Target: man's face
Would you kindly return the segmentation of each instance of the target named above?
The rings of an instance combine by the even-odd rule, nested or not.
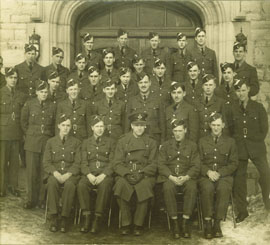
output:
[[[152,39],[150,39],[149,43],[150,41],[150,45],[152,49],[157,49],[159,45],[160,41],[159,36],[157,36],[153,37]]]
[[[103,60],[105,64],[105,66],[111,67],[114,63],[115,61],[114,55],[111,53],[107,53],[109,54],[106,54]]]
[[[133,134],[137,137],[138,137],[142,136],[145,130],[145,127],[147,127],[143,124],[137,124],[139,123],[133,124],[132,122],[131,127],[133,131]]]
[[[77,99],[79,93],[79,89],[78,84],[74,84],[76,85],[71,86],[66,89],[66,91],[70,99],[73,100]]]
[[[183,99],[186,94],[186,92],[181,89],[183,88],[179,87],[178,88],[174,90],[171,92],[171,96],[174,102],[176,103],[180,103]]]
[[[187,131],[185,127],[183,126],[185,125],[181,125],[176,127],[172,130],[173,132],[173,134],[177,142],[178,141],[182,141],[185,137],[185,135]]]
[[[224,72],[223,70],[222,76],[225,82],[229,83],[229,82],[233,81],[233,79],[235,75],[234,70],[233,72],[232,68],[228,67]]]
[[[178,43],[178,47],[183,50],[187,45],[187,40],[185,36],[184,37],[178,40],[177,43]]]
[[[248,96],[250,89],[246,84],[243,84],[240,89],[238,89],[236,90],[236,94],[239,100],[241,101],[245,101],[249,98]]]
[[[11,88],[15,88],[15,87],[17,83],[18,77],[17,73],[15,73],[9,76],[7,76],[5,77],[7,84],[7,86]]]
[[[52,91],[56,91],[58,88],[60,84],[60,77],[55,77],[57,78],[49,79],[48,82],[49,86]]]
[[[47,99],[48,93],[48,89],[47,88],[37,91],[36,92],[37,97],[39,100],[40,101],[45,101]]]
[[[195,65],[188,70],[188,74],[191,80],[195,80],[199,78],[198,77],[200,73],[200,71],[197,65]]]
[[[153,68],[153,70],[156,76],[159,77],[163,77],[166,71],[166,68],[164,64],[160,64],[162,65]]]
[[[112,99],[114,96],[117,90],[115,86],[115,84],[113,84],[113,85],[105,87],[104,89],[103,87],[103,91],[105,94],[107,99]]]
[[[58,123],[58,127],[60,135],[65,136],[67,136],[69,134],[71,127],[71,123],[70,119],[67,120],[59,124]]]
[[[221,118],[220,118],[216,120],[211,122],[209,126],[210,126],[212,133],[215,136],[219,136],[222,132],[222,131],[225,126],[225,125]]]
[[[199,46],[204,46],[206,42],[206,36],[205,32],[202,31],[199,33],[198,34],[195,38],[195,40]]]
[[[36,56],[36,51],[34,50],[30,51],[29,51],[25,53],[25,57],[26,61],[30,63],[35,62]]]
[[[120,76],[120,80],[122,85],[128,85],[130,80],[131,76],[130,72],[128,72]]]
[[[151,83],[148,76],[146,74],[143,79],[141,79],[138,83],[138,85],[140,92],[145,93],[147,93],[149,91],[151,84]]]
[[[62,63],[64,56],[63,52],[59,52],[61,53],[58,53],[52,56],[52,63],[58,65]]]
[[[142,58],[141,60],[140,58],[139,62],[133,64],[134,67],[137,73],[141,73],[143,70],[145,66],[145,63]]]
[[[88,75],[88,78],[91,84],[93,85],[97,85],[99,82],[101,78],[101,75],[96,71],[92,72],[92,73]]]
[[[117,40],[119,44],[120,47],[124,47],[127,46],[128,38],[128,37],[127,33],[117,38]]]
[[[245,52],[244,47],[240,47],[235,49],[234,49],[233,53],[235,60],[235,61],[240,62],[245,60],[246,54],[246,50]]]
[[[101,121],[97,123],[93,126],[91,126],[93,133],[95,137],[101,137],[103,134],[105,130],[105,126],[103,121]]]
[[[86,42],[85,41],[83,45],[84,45],[86,51],[91,51],[93,49],[94,43],[94,39],[92,36],[92,38],[88,40]]]
[[[76,66],[79,71],[84,71],[86,66],[86,61],[84,57],[83,59],[81,59],[75,62]]]
[[[210,80],[203,84],[202,88],[203,88],[204,93],[206,96],[210,96],[213,95],[214,91],[216,87],[215,81],[213,80],[214,79]]]

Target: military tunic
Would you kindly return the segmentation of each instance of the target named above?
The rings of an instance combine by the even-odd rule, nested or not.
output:
[[[47,99],[56,105],[60,102],[66,99],[67,98],[67,94],[64,92],[60,90],[60,88],[58,89],[52,93],[49,89],[48,97]]]
[[[100,79],[101,84],[105,82],[110,79],[111,80],[117,84],[119,84],[119,73],[118,69],[114,68],[111,70],[110,74],[107,72],[105,68],[103,69],[102,69],[100,73],[101,77],[101,81]]]
[[[92,50],[89,52],[91,53],[87,52],[87,54],[84,50],[83,54],[84,54],[86,58],[87,66],[85,67],[89,68],[90,66],[94,66],[98,68],[98,69],[102,69],[104,68],[104,64],[102,59],[102,55],[96,51]]]
[[[138,94],[139,92],[139,91],[138,87],[136,83],[132,81],[131,80],[129,84],[126,89],[121,83],[118,85],[117,86],[117,93],[116,91],[115,97],[121,101],[123,101],[125,104],[126,105],[130,99],[132,97]]]
[[[213,215],[215,219],[224,219],[226,214],[230,196],[232,190],[233,184],[233,175],[238,165],[238,158],[236,145],[234,139],[223,135],[219,137],[216,144],[212,135],[208,135],[208,136],[201,138],[199,143],[199,147],[201,162],[201,178],[199,181],[199,186],[201,194],[202,208],[204,217],[213,217]],[[210,170],[216,171],[221,175],[217,182],[213,182],[208,178],[207,173]],[[213,204],[215,199],[215,205]],[[214,200],[214,195],[216,196]]]
[[[184,195],[184,201],[183,214],[187,215],[191,215],[195,205],[196,201],[197,188],[197,184],[196,180],[199,174],[200,170],[200,158],[197,149],[196,143],[193,142],[187,139],[183,140],[178,147],[175,139],[171,139],[163,143],[159,151],[158,163],[158,173],[159,171],[158,182],[163,182],[163,188],[164,198],[166,206],[169,216],[177,216],[177,209],[176,194],[179,189],[183,189]],[[191,179],[185,182],[183,186],[176,186],[172,181],[168,179],[170,175],[178,177],[188,175]]]
[[[13,95],[10,89],[6,85],[0,89],[0,101],[1,105],[0,110],[0,144],[1,148],[0,161],[0,178],[1,182],[0,189],[0,193],[5,194],[7,183],[16,190],[18,187],[18,179],[19,157],[19,145],[22,138],[22,131],[20,123],[21,110],[27,97],[22,93],[16,90],[15,90]]]
[[[4,87],[6,84],[5,75],[3,75],[0,71],[0,88]]]
[[[107,206],[110,198],[113,184],[113,180],[112,175],[113,174],[112,161],[114,156],[114,152],[115,146],[114,141],[107,137],[103,136],[99,137],[99,141],[93,136],[83,141],[81,155],[81,173],[83,174],[78,185],[77,191],[81,209],[84,211],[90,211],[95,210],[95,213],[103,214],[104,210]],[[92,185],[87,177],[90,173],[95,176],[102,174],[102,173],[106,175],[105,179],[97,186]],[[94,205],[94,203],[89,194],[92,189],[97,189],[97,197]]]
[[[78,84],[79,88],[81,88],[88,85],[89,83],[88,77],[88,73],[86,71],[82,71],[82,76],[80,77],[77,70],[70,73],[70,74],[67,79],[68,82],[70,79],[74,79]]]
[[[132,61],[134,58],[135,53],[136,55],[136,51],[128,46],[124,47],[122,53],[119,46],[118,46],[114,48],[113,48],[115,55],[115,66],[118,70],[121,67],[127,67],[132,68]]]
[[[61,216],[68,217],[70,213],[74,200],[76,188],[76,185],[79,179],[80,167],[80,151],[81,141],[71,136],[67,136],[64,143],[62,141],[59,135],[56,136],[48,140],[46,146],[44,154],[43,162],[45,174],[45,179],[47,183],[48,207],[48,214],[57,214],[59,207],[58,208],[59,203],[60,195],[59,197],[60,186],[63,186],[62,199],[62,207]],[[59,183],[53,174],[56,170],[61,174],[69,173],[73,174],[63,184]]]
[[[231,126],[233,138],[234,136],[238,148],[239,162],[239,166],[236,173],[234,181],[234,193],[236,206],[239,212],[245,212],[247,209],[247,203],[246,199],[247,193],[247,187],[246,183],[248,159],[252,160],[260,175],[259,183],[261,187],[262,191],[263,200],[266,208],[270,209],[269,193],[270,191],[270,178],[269,180],[270,172],[266,156],[266,146],[264,141],[268,131],[268,123],[267,114],[262,104],[249,99],[246,107],[244,111],[240,108],[240,102],[238,101],[232,105],[232,119],[233,125]]]
[[[193,82],[189,80],[191,79],[186,79],[188,80],[184,83],[186,95],[185,94],[184,100],[188,102],[190,104],[194,106],[195,106],[203,95],[202,83],[201,80],[197,80],[199,81],[196,83],[194,88],[193,89],[192,83]]]

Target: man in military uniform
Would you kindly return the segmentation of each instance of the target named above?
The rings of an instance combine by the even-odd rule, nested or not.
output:
[[[158,161],[158,169],[159,171],[158,182],[163,182],[163,191],[167,212],[173,222],[174,230],[173,228],[174,238],[178,239],[180,236],[177,211],[176,193],[180,191],[184,194],[183,216],[182,225],[182,233],[185,238],[190,238],[190,224],[189,220],[195,206],[197,193],[197,183],[196,178],[198,177],[200,170],[200,160],[196,145],[197,144],[185,138],[187,132],[187,128],[184,120],[172,119],[171,126],[174,137],[163,143],[160,149]]]
[[[223,237],[220,225],[220,221],[225,218],[233,185],[233,175],[238,165],[237,148],[234,139],[224,135],[222,131],[225,125],[221,114],[217,113],[212,113],[209,119],[209,125],[211,129],[211,134],[200,139],[199,146],[201,161],[201,177],[199,181],[199,188],[201,195],[202,208],[205,226],[204,234],[206,239],[210,239],[213,237]],[[212,227],[212,217],[214,219],[214,223]]]
[[[67,82],[66,94],[67,93],[68,94],[68,98],[58,103],[57,108],[57,117],[59,117],[59,115],[64,114],[70,117],[72,125],[72,128],[69,134],[81,140],[85,139],[91,134],[91,130],[87,127],[87,123],[90,118],[90,108],[86,102],[82,100],[78,97],[80,89],[79,88],[78,84],[75,80],[71,79]]]
[[[75,61],[76,70],[75,70],[72,72],[70,74],[67,79],[68,80],[72,79],[76,81],[78,84],[79,88],[81,88],[85,86],[85,84],[88,84],[88,74],[86,68],[86,57],[82,54],[80,53],[76,56]]]
[[[203,96],[202,82],[201,79],[200,74],[200,70],[198,64],[194,62],[190,61],[189,63],[188,61],[187,68],[186,66],[188,76],[184,84],[185,86],[186,91],[185,102],[186,100],[189,104],[194,105],[198,102],[199,98]]]
[[[4,57],[0,56],[0,88],[4,87],[6,84],[5,76],[2,72],[3,62],[3,58]]]
[[[0,89],[0,100],[1,104],[0,111],[0,119],[1,123],[0,130],[0,144],[1,148],[0,159],[0,197],[5,196],[8,184],[12,195],[19,196],[18,187],[18,179],[19,157],[19,150],[20,142],[22,139],[22,132],[20,124],[21,108],[23,107],[26,97],[23,93],[19,92],[16,88],[18,77],[16,70],[13,68],[5,68],[5,77],[6,85]]]
[[[185,34],[181,33],[177,33],[177,40],[178,48],[177,52],[173,53],[171,57],[169,71],[170,69],[171,75],[171,80],[174,81],[184,83],[187,79],[187,68],[186,70],[187,65],[192,59],[191,53],[188,51],[186,47],[188,42],[187,43],[187,38]]]
[[[193,49],[191,49],[191,53],[193,60],[194,61],[198,64],[201,70],[201,77],[205,74],[212,74],[217,78],[219,77],[218,73],[218,69],[216,55],[215,51],[211,49],[206,46],[206,32],[205,30],[198,27],[195,31],[195,43],[196,43]]]
[[[159,144],[162,139],[166,136],[162,134],[165,132],[164,117],[164,104],[163,106],[158,98],[157,100],[157,94],[151,88],[151,82],[148,75],[146,73],[142,73],[140,78],[138,80],[138,85],[140,92],[139,94],[131,98],[130,99],[127,105],[126,113],[128,115],[137,111],[142,111],[148,114],[147,121],[146,133],[152,136],[157,142]],[[130,128],[130,122],[126,118],[126,129],[127,133]]]
[[[57,120],[57,125],[60,133],[48,140],[46,146],[44,154],[43,162],[45,174],[46,174],[44,179],[47,183],[47,198],[48,212],[51,216],[50,232],[56,232],[58,228],[57,223],[60,194],[62,206],[61,213],[61,219],[60,232],[66,232],[66,227],[67,219],[70,215],[71,210],[74,200],[76,189],[76,185],[79,179],[80,165],[80,151],[81,141],[69,135],[72,126],[71,124],[71,120],[63,114]],[[64,188],[61,196],[60,192],[60,187]]]
[[[264,141],[268,131],[268,123],[267,114],[262,104],[252,100],[249,97],[250,89],[248,81],[239,79],[234,85],[238,99],[236,103],[232,107],[233,124],[231,128],[233,129],[232,134],[236,141],[238,149],[239,161],[239,166],[236,172],[234,180],[234,193],[235,201],[238,212],[236,222],[242,222],[248,215],[247,206],[248,204],[246,199],[247,195],[247,182],[246,184],[248,160],[250,159],[258,170],[260,176],[259,178],[259,182],[262,192],[263,201],[266,209],[269,213],[270,209],[270,202],[269,198],[270,188],[270,171],[266,156],[266,147]]]
[[[115,66],[118,70],[121,67],[127,67],[132,68],[132,60],[134,56],[136,53],[136,51],[131,48],[127,45],[128,41],[128,33],[127,31],[120,28],[118,31],[117,35],[117,39],[118,45],[113,49],[115,54]]]
[[[25,204],[24,203],[24,208],[29,209],[34,207],[39,203],[42,207],[45,193],[43,186],[43,167],[42,160],[45,147],[47,140],[54,135],[55,115],[56,113],[55,106],[52,102],[47,100],[48,92],[48,85],[45,81],[37,80],[36,91],[37,97],[27,101],[22,109],[21,116],[21,126],[24,132],[25,136],[25,141],[24,148],[26,152],[27,195],[27,200]]]
[[[143,56],[140,56],[136,54],[135,54],[132,61],[133,69],[133,71],[131,75],[131,80],[136,82],[138,79],[138,78],[142,72],[145,72],[145,60],[141,57]]]
[[[199,115],[199,123],[200,121],[199,130],[199,138],[200,138],[209,134],[211,130],[208,123],[209,119],[209,117],[212,113],[213,112],[217,112],[222,114],[224,122],[228,123],[225,117],[225,104],[224,100],[218,97],[214,94],[214,91],[216,87],[216,79],[213,75],[209,74],[205,74],[202,80],[203,96],[199,98],[199,100],[195,103],[194,108],[198,111]],[[228,134],[228,129],[227,124],[225,129],[224,127],[224,129]]]
[[[83,141],[81,155],[81,171],[83,175],[81,178],[77,188],[77,191],[84,222],[83,223],[80,231],[84,233],[88,232],[90,227],[90,219],[91,211],[93,211],[95,215],[91,229],[91,233],[97,233],[100,229],[100,220],[104,213],[104,211],[108,206],[112,191],[113,181],[112,172],[113,174],[112,163],[115,146],[114,141],[104,135],[105,127],[104,122],[102,117],[97,115],[93,115],[90,122],[91,127],[94,135]],[[92,190],[96,190],[97,193],[96,200],[93,200]]]
[[[83,44],[84,48],[83,53],[86,57],[87,59],[87,68],[91,67],[89,66],[94,66],[98,68],[99,70],[103,68],[104,66],[102,59],[102,55],[94,50],[93,51],[94,43],[94,39],[93,35],[87,33],[83,35]]]
[[[133,220],[134,228],[134,235],[141,235],[142,228],[147,211],[148,203],[150,198],[153,198],[153,188],[155,184],[155,177],[157,168],[156,159],[157,147],[156,142],[144,133],[145,129],[147,114],[135,112],[129,116],[132,130],[120,138],[116,147],[114,161],[114,171],[117,175],[114,190],[114,194],[117,198],[117,199],[121,214],[121,218],[120,222],[122,227],[121,234],[125,235],[129,234],[132,222],[131,205],[134,200],[136,204],[136,208]]]
[[[36,48],[34,45],[30,44],[25,44],[25,61],[15,66],[15,68],[18,74],[18,82],[17,86],[18,90],[19,90],[24,93],[30,98],[35,97],[36,95],[35,81],[41,78],[44,68],[37,63],[36,60]]]
[[[145,72],[150,75],[153,71],[154,63],[155,59],[158,58],[165,61],[166,65],[169,64],[168,60],[168,56],[166,51],[163,47],[159,47],[160,42],[160,38],[158,33],[154,32],[149,32],[149,39],[150,47],[142,51],[142,58],[144,59],[145,63]]]
[[[94,110],[93,114],[96,114],[104,117],[104,123],[106,127],[105,135],[116,141],[118,140],[120,136],[124,133],[125,125],[125,103],[115,98],[115,94],[117,90],[116,85],[113,81],[109,80],[103,83],[103,93],[105,94],[105,98],[102,99],[95,104]]]

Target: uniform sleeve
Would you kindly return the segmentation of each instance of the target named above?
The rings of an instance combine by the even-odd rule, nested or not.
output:
[[[197,111],[195,111],[195,108],[193,108],[190,110],[188,124],[189,135],[189,139],[195,142],[197,142],[199,133],[199,116]]]
[[[148,163],[142,170],[143,173],[148,176],[155,176],[157,169],[157,145],[155,141],[153,140],[151,140],[149,144],[149,151]]]
[[[194,179],[198,177],[200,172],[200,156],[196,145],[195,143],[192,147],[191,159],[190,163],[191,161],[191,166],[187,173],[187,175]]]
[[[220,168],[218,171],[220,173],[221,177],[229,176],[233,174],[233,172],[237,169],[238,165],[238,159],[237,148],[234,139],[231,139],[231,145],[229,155],[227,157],[227,165]]]
[[[80,155],[81,149],[81,142],[79,141],[77,141],[76,145],[74,151],[75,149],[75,153],[74,164],[73,162],[72,166],[66,171],[72,173],[72,175],[78,175],[80,172],[80,163],[81,159]]]
[[[47,141],[44,153],[43,160],[43,165],[44,171],[48,174],[53,174],[53,172],[57,170],[53,164],[52,163],[53,159],[52,158],[52,150],[53,152],[51,141],[49,141],[51,140]]]
[[[121,105],[121,121],[122,131],[125,132],[125,126],[126,128],[125,124],[126,116],[125,109],[125,105],[123,102]]]
[[[216,54],[214,50],[213,53],[213,69],[212,67],[213,71],[213,75],[218,79],[219,79],[219,72],[218,68]]]
[[[88,137],[92,136],[93,133],[91,128],[90,125],[92,113],[91,106],[88,104],[90,104],[89,102],[85,102],[86,110],[86,129],[88,136]]]
[[[230,123],[228,122],[230,121],[227,117],[225,102],[222,98],[221,105],[221,113],[224,120],[225,126],[223,130],[223,134],[226,135],[230,135],[229,128],[230,124],[229,126]]]
[[[207,172],[210,170],[211,170],[208,166],[204,164],[204,152],[203,145],[203,141],[200,140],[199,143],[199,150],[201,165],[200,164],[201,168],[200,166],[200,172],[202,176],[207,176]]]
[[[113,173],[113,162],[115,150],[115,142],[112,140],[110,140],[110,147],[109,162],[108,166],[105,169],[104,167],[103,173],[108,176],[112,175]]]
[[[249,95],[252,96],[256,96],[254,95],[258,94],[259,90],[259,85],[257,72],[255,67],[252,67],[252,68],[250,76],[250,82],[249,80],[250,84],[249,83],[250,87],[250,90]]]
[[[262,104],[258,103],[258,109],[259,121],[260,133],[254,134],[252,134],[252,140],[264,141],[268,132],[268,119],[266,111]]]
[[[161,142],[164,142],[166,137],[166,121],[165,117],[166,119],[165,110],[165,105],[162,105],[162,103],[160,103],[159,119],[160,128],[161,132]]]
[[[24,133],[25,134],[28,128],[29,119],[29,115],[30,111],[29,108],[29,104],[26,102],[23,107],[21,111],[21,127]]]
[[[167,167],[168,161],[168,160],[166,152],[166,145],[161,145],[159,152],[158,159],[158,169],[159,175],[164,176],[168,178],[172,173],[168,166]]]
[[[130,129],[130,122],[128,118],[129,114],[130,115],[132,107],[132,99],[128,101],[126,107],[125,120],[124,133],[128,133]]]
[[[87,153],[87,140],[84,140],[82,144],[80,152],[81,162],[80,166],[81,168],[81,173],[84,175],[88,175],[90,172],[88,164]]]

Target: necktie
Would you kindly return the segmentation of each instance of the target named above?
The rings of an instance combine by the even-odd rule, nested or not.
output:
[[[96,91],[96,85],[93,85],[93,86],[92,90],[94,94]]]
[[[214,139],[215,144],[217,144],[218,140],[218,136],[215,136]]]
[[[52,100],[55,101],[55,92],[53,92],[52,95]]]
[[[91,52],[89,51],[87,56],[88,56],[89,61],[91,58]]]
[[[146,95],[143,95],[143,100],[146,101],[147,97],[146,99]]]
[[[75,106],[75,101],[73,99],[72,104],[73,109]]]
[[[160,77],[158,77],[159,83],[160,88],[162,85],[162,78]]]
[[[228,94],[230,90],[230,88],[229,83],[226,84],[226,90]]]
[[[235,63],[235,69],[238,70],[239,68],[239,63]]]
[[[153,56],[156,56],[156,49],[154,49],[152,50]]]
[[[57,72],[60,73],[60,64],[57,64]]]
[[[176,145],[178,149],[180,147],[180,143],[182,142],[178,141],[177,140]]]
[[[110,108],[112,105],[112,100],[109,100],[108,104]]]
[[[124,53],[124,47],[121,47],[121,54],[123,57]]]
[[[209,100],[207,96],[206,95],[205,102],[207,105]]]
[[[96,143],[99,144],[100,140],[100,137],[97,137],[96,139]]]
[[[11,96],[14,97],[14,88],[11,88]]]
[[[108,70],[107,73],[110,78],[111,75],[111,70]]]
[[[192,80],[191,86],[192,84],[193,89],[195,89],[195,80]]]
[[[124,89],[124,91],[127,91],[127,85],[123,85]]]
[[[33,68],[33,64],[31,63],[29,63],[29,68],[31,72]]]
[[[205,49],[201,48],[201,52],[204,57],[205,52],[204,54],[204,50]]]
[[[79,78],[82,78],[82,72],[79,72]]]
[[[179,103],[177,103],[173,106],[173,110],[176,111],[178,107]]]
[[[240,107],[243,113],[244,112],[245,112],[244,102],[242,101],[240,105]]]
[[[41,104],[41,108],[43,108],[44,104],[44,101],[40,101],[42,102],[39,104]]]
[[[183,59],[184,55],[183,50],[180,50],[180,54]]]
[[[62,145],[63,143],[64,145],[66,140],[65,137],[63,137],[62,141]]]

